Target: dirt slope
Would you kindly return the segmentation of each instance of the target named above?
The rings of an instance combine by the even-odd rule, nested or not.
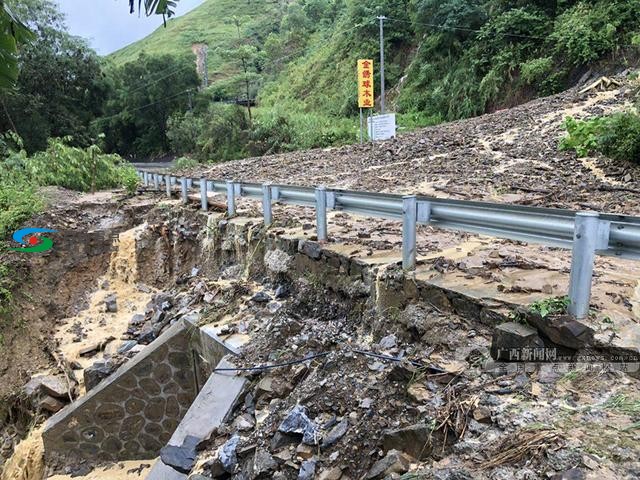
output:
[[[515,108],[467,120],[450,123],[402,135],[398,139],[379,143],[290,153],[242,160],[193,169],[187,172],[195,177],[204,174],[210,178],[279,183],[313,186],[322,184],[341,188],[400,193],[413,193],[447,198],[468,199],[541,206],[597,210],[631,214],[640,214],[640,189],[638,167],[630,164],[614,164],[603,158],[578,159],[574,153],[557,151],[558,141],[564,134],[562,123],[567,115],[582,118],[622,109],[629,105],[631,85],[627,82],[623,87],[608,91],[593,90],[582,95],[577,88],[554,96],[535,100]]]

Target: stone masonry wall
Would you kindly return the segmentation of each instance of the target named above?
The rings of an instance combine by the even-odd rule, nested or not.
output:
[[[190,325],[183,321],[178,321],[153,343],[121,369],[84,396],[48,420],[43,436],[47,458],[59,456],[74,458],[87,458],[113,461],[151,458],[157,456],[159,451],[168,441],[197,394],[190,343]]]

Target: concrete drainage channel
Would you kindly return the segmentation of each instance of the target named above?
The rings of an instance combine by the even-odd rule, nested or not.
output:
[[[184,478],[184,458],[189,456],[186,445],[195,440],[193,447],[208,438],[215,428],[219,426],[233,407],[246,381],[242,377],[221,373],[212,373],[212,367],[233,368],[232,364],[222,357],[236,353],[219,339],[197,326],[197,318],[186,317],[178,321],[143,351],[85,396],[48,420],[43,433],[45,452],[50,459],[57,457],[57,461],[64,463],[66,457],[108,461],[153,458],[163,451],[161,459],[146,478],[157,479]],[[204,385],[198,384],[201,378],[209,378]]]

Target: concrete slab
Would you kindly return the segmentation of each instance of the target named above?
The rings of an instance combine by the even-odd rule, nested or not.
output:
[[[214,372],[210,377],[180,423],[167,445],[181,446],[187,436],[193,436],[204,440],[210,437],[214,430],[220,426],[228,417],[241,394],[247,382],[246,378],[239,376],[234,372]],[[177,478],[186,478],[186,475],[179,477],[167,476],[167,469],[179,474],[159,460],[145,479],[150,480],[161,480]],[[215,368],[233,368],[234,364],[224,359]]]

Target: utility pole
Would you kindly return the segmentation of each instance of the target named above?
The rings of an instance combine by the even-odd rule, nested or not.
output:
[[[380,71],[381,93],[381,98],[380,103],[381,109],[381,113],[385,115],[385,84],[384,45],[384,21],[388,17],[382,16],[378,16],[377,19],[379,20],[380,32]]]

